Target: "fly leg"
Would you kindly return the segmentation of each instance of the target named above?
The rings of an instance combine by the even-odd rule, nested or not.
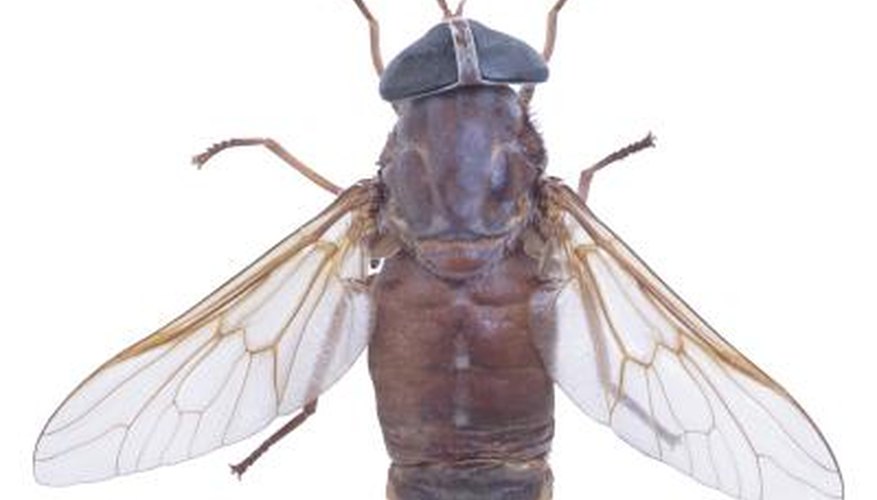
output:
[[[377,74],[379,77],[383,74],[384,66],[380,49],[380,33],[379,24],[377,20],[371,13],[365,4],[363,0],[354,0],[354,2],[368,22],[370,39],[370,46],[372,61]]]
[[[567,0],[558,0],[549,11],[546,23],[546,36],[542,54],[544,60],[547,64],[553,54],[555,45],[557,32],[557,21],[558,15]],[[535,91],[535,85],[531,84],[524,84],[519,93],[519,98],[525,106],[529,105]]]
[[[556,40],[557,28],[557,20],[559,12],[566,2],[566,0],[558,0],[550,10],[547,17],[546,39],[543,49],[543,58],[547,64],[553,54]]]
[[[243,460],[236,464],[230,465],[232,474],[236,474],[239,480],[247,469],[255,463],[272,445],[276,443],[299,426],[316,411],[317,400],[316,399],[304,406],[301,412],[270,436]]]
[[[342,190],[342,188],[331,182],[309,167],[290,153],[278,143],[272,139],[268,138],[234,138],[215,144],[202,153],[193,157],[192,161],[199,169],[216,154],[228,148],[244,146],[263,146],[273,153],[290,166],[299,172],[307,178],[332,194],[339,194]]]
[[[582,201],[586,202],[589,192],[591,182],[595,173],[605,167],[641,150],[655,146],[655,137],[650,131],[645,137],[618,150],[610,154],[601,160],[585,170],[581,172],[578,189],[578,193]]]

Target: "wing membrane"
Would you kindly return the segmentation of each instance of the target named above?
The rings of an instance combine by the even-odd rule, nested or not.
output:
[[[335,203],[177,319],[113,357],[76,388],[47,422],[34,451],[34,473],[39,482],[55,485],[97,480],[185,460],[254,434],[277,416],[300,409],[326,389],[348,369],[366,346],[371,324],[371,304],[365,288],[369,259],[365,244],[373,225],[373,185],[364,182],[343,192]]]
[[[543,337],[537,342],[547,367],[558,384],[585,413],[610,426],[625,441],[650,456],[663,461],[701,481],[736,498],[766,500],[843,499],[843,482],[832,452],[815,425],[795,400],[779,385],[720,336],[662,282],[615,234],[599,221],[575,193],[557,181],[547,181],[543,186],[544,211],[538,227],[546,242],[540,256],[542,268],[553,284],[539,297]]]

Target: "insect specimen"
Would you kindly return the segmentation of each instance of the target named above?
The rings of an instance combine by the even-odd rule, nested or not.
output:
[[[173,322],[113,357],[78,386],[49,419],[35,447],[34,468],[37,481],[57,485],[99,480],[191,458],[257,433],[279,415],[300,412],[232,470],[241,475],[264,451],[315,412],[318,397],[345,373],[366,347],[385,443],[391,457],[387,491],[392,499],[548,499],[553,481],[547,459],[553,435],[553,388],[556,383],[585,413],[604,423],[635,448],[737,498],[771,500],[843,498],[843,483],[834,455],[813,422],[785,390],[724,340],[678,297],[590,210],[586,198],[595,172],[653,143],[650,135],[583,171],[577,192],[545,174],[546,153],[529,117],[529,103],[537,84],[547,80],[561,0],[549,12],[545,46],[541,54],[519,40],[462,16],[462,4],[453,12],[439,0],[445,18],[383,68],[377,23],[362,0],[353,0],[370,25],[372,55],[383,98],[392,104],[399,117],[381,154],[377,176],[342,190],[268,139],[234,139],[217,145],[195,159],[200,165],[228,147],[263,145],[338,198],[324,211]]]

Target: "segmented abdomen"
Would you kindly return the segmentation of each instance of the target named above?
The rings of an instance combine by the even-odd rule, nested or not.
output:
[[[394,464],[390,471],[388,490],[400,500],[453,498],[492,499],[538,499],[550,497],[550,472],[544,459],[549,450],[553,432],[553,386],[533,345],[530,328],[530,299],[537,285],[534,265],[527,256],[515,254],[496,264],[486,276],[451,283],[434,276],[410,258],[401,256],[388,260],[375,282],[376,324],[369,348],[369,360],[385,442]]]

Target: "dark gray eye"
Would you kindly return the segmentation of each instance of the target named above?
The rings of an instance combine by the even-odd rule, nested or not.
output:
[[[405,49],[386,66],[380,81],[380,94],[387,101],[397,101],[446,91],[461,85],[458,65],[464,51],[455,44],[451,24],[460,25],[471,32],[478,57],[479,84],[490,82],[497,83],[540,83],[548,79],[548,67],[540,54],[524,42],[504,33],[493,30],[474,20],[448,20],[436,25],[423,36]]]
[[[453,85],[458,80],[458,72],[453,41],[446,23],[441,23],[430,30],[421,38],[404,50],[388,64],[381,78],[379,91],[384,100],[395,101],[429,93]]]

